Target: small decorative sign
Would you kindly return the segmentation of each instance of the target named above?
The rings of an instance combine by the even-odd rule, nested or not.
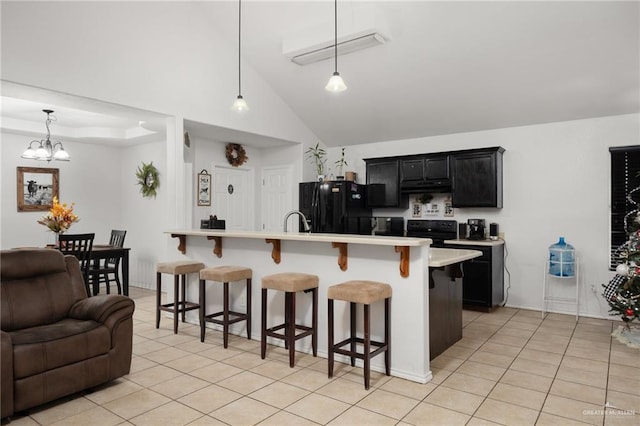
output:
[[[452,201],[450,197],[447,197],[445,201],[444,202],[444,216],[447,217],[453,217],[454,215],[454,211],[452,205]]]
[[[204,168],[198,175],[197,188],[198,196],[197,206],[211,206],[211,176]]]
[[[422,204],[420,203],[413,203],[412,208],[412,217],[417,218],[423,217],[422,216]]]

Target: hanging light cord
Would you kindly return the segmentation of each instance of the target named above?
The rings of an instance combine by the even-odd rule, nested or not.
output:
[[[238,79],[239,93],[237,94],[241,95],[241,1],[243,0],[239,0],[239,4],[238,23],[239,21],[238,30]]]
[[[337,48],[337,0],[335,0],[334,5],[334,48],[335,56],[334,54],[335,62],[335,73],[339,72],[338,71],[337,62],[337,55],[338,57]]]

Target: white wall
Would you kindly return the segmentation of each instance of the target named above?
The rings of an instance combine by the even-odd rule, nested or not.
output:
[[[237,46],[228,44],[209,21],[199,2],[88,2],[62,1],[57,2],[1,2],[2,79],[27,85],[44,88],[186,118],[197,122],[235,129],[308,145],[315,144],[317,138],[291,109],[248,64],[242,63],[243,93],[252,106],[249,114],[239,115],[229,109],[237,94]],[[51,31],[53,22],[56,29]]]
[[[189,155],[193,165],[193,187],[191,196],[193,200],[193,210],[192,227],[199,228],[201,219],[206,219],[211,215],[220,215],[212,199],[212,206],[196,206],[196,197],[197,185],[195,181],[197,173],[205,169],[209,174],[213,174],[213,165],[219,165],[228,166],[229,164],[226,159],[225,152],[226,142],[217,141],[204,139],[199,137],[191,137],[191,147],[189,151]],[[258,182],[261,163],[261,150],[250,146],[243,146],[248,158],[247,162],[239,167],[253,169],[254,180],[250,183],[254,186],[254,199],[259,193],[259,187]],[[257,220],[254,220],[253,229],[258,229]],[[255,199],[253,201],[254,207],[259,205]],[[220,216],[219,219],[227,219]],[[254,219],[256,215],[254,211]]]
[[[117,207],[121,209],[123,227],[119,229],[127,229],[125,246],[130,247],[130,284],[155,289],[155,264],[166,259],[167,236],[162,232],[170,228],[169,220],[170,216],[167,212],[167,207],[170,201],[168,197],[167,167],[165,141],[159,141],[135,146],[123,149],[119,161],[121,165],[119,181],[120,181],[119,195],[121,202]],[[142,162],[151,163],[158,169],[160,182],[156,197],[143,197],[137,184],[136,171]],[[179,244],[175,239],[174,248]]]
[[[68,204],[75,203],[74,211],[81,220],[71,226],[69,233],[96,232],[95,243],[108,243],[111,229],[120,229],[126,224],[122,209],[121,148],[64,141],[65,149],[72,157],[70,162],[54,162],[49,163],[24,159],[20,156],[34,137],[2,132],[1,137],[1,184],[2,192],[0,245],[3,249],[22,246],[42,246],[53,242],[53,237],[46,227],[37,223],[38,219],[47,214],[47,211],[29,212],[17,212],[16,167],[42,167],[59,169],[59,187],[60,201]]]
[[[610,146],[638,145],[640,138],[640,114],[626,115],[450,135],[352,146],[347,148],[347,158],[352,158],[361,182],[365,182],[365,166],[361,158],[367,158],[499,146],[504,147],[504,209],[455,209],[455,221],[464,222],[469,218],[484,218],[487,223],[497,222],[504,233],[508,255],[506,263],[512,276],[507,306],[541,309],[542,304],[543,267],[549,246],[563,236],[576,248],[582,266],[581,313],[595,316],[607,316],[608,305],[600,295],[602,283],[608,282],[612,274],[608,269],[610,194],[610,158],[608,150]],[[396,209],[384,209],[374,214],[410,216],[410,212]],[[330,163],[339,156],[339,148],[330,149]],[[567,310],[567,305],[553,307],[557,310]],[[592,284],[597,287],[598,296],[591,291]]]
[[[254,171],[254,196],[253,203],[255,211],[254,216],[254,230],[262,230],[261,215],[261,171],[263,167],[290,166],[294,169],[292,178],[295,186],[292,190],[293,206],[298,206],[298,190],[297,183],[302,181],[302,144],[293,144],[264,148],[242,145],[247,154],[248,160],[242,167],[251,167]],[[204,139],[200,137],[191,137],[191,147],[189,151],[189,160],[193,165],[193,186],[192,190],[193,204],[192,226],[198,228],[201,220],[217,214],[215,206],[195,206],[197,186],[195,182],[197,173],[205,169],[212,175],[213,171],[212,164],[228,165],[225,155],[226,142]]]
[[[53,242],[53,235],[36,221],[48,212],[18,212],[16,201],[16,167],[42,167],[59,169],[60,202],[75,203],[74,211],[81,220],[71,226],[69,233],[96,233],[94,243],[107,243],[112,229],[127,229],[125,245],[130,248],[130,284],[152,288],[154,284],[155,263],[164,257],[165,236],[161,231],[168,229],[166,209],[166,159],[165,140],[127,148],[123,148],[69,141],[64,142],[65,148],[72,157],[71,162],[58,162],[44,163],[19,157],[33,137],[2,132],[1,137],[0,185],[2,194],[0,207],[1,219],[0,248],[5,249],[28,246],[40,247]],[[146,163],[152,162],[159,169],[160,183],[157,198],[144,198],[140,193],[135,174],[142,161]]]
[[[243,63],[243,87],[253,92],[250,114],[241,117],[230,112],[228,104],[235,96],[235,49],[222,41],[195,2],[1,2],[2,79],[158,112],[202,122],[301,143],[303,151],[317,140],[296,115],[248,65]],[[506,148],[504,159],[504,209],[458,209],[455,219],[461,222],[472,216],[499,223],[506,237],[509,256],[507,263],[512,275],[509,305],[540,308],[542,265],[548,246],[561,234],[576,247],[584,265],[583,312],[594,315],[607,314],[596,296],[587,291],[593,283],[598,286],[610,277],[607,267],[609,216],[609,146],[638,145],[638,114],[354,146],[347,148],[348,167],[355,170],[361,183],[365,178],[363,158],[501,145]],[[158,168],[163,167],[164,148],[147,155],[134,148],[124,153],[115,148],[64,142],[73,157],[72,162],[60,166],[62,201],[75,201],[82,221],[74,226],[74,232],[102,228],[97,239],[107,238],[109,230],[123,223],[131,230],[142,228],[146,245],[159,238],[165,239],[162,216],[172,200],[157,200],[142,200],[124,178],[111,189],[97,191],[115,173],[124,177],[142,161],[158,156]],[[15,166],[24,165],[18,158],[25,141],[2,135],[2,247],[44,244],[47,235],[35,225],[38,213],[15,213]],[[105,192],[114,191],[112,199],[123,190],[121,207],[105,203]],[[304,180],[310,179],[311,164],[298,160]],[[338,149],[331,149],[328,165],[337,159]],[[195,163],[192,172],[200,171]],[[17,145],[5,142],[13,139]]]

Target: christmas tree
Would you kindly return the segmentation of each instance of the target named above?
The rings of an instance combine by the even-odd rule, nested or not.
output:
[[[609,304],[611,315],[620,315],[627,326],[634,320],[640,319],[640,210],[636,208],[625,216],[624,221],[625,230],[628,236],[628,240],[616,250],[623,262],[616,267],[616,275],[608,285],[602,285],[605,289],[603,295]],[[626,198],[633,206],[638,206],[635,196],[640,195],[640,187],[633,189]]]

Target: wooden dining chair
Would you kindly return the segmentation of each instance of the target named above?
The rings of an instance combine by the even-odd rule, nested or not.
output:
[[[59,235],[59,250],[64,254],[74,255],[78,259],[83,276],[88,297],[92,295],[89,289],[89,271],[93,241],[95,237],[95,233],[77,234],[63,234],[65,233]]]
[[[110,295],[110,285],[111,281],[115,281],[118,294],[122,294],[122,290],[120,278],[120,263],[121,257],[106,258],[102,264],[91,265],[89,272],[94,295],[99,292],[99,288],[102,283],[105,283],[106,289],[106,293]],[[112,230],[109,243],[110,246],[121,248],[123,247],[127,230]],[[112,274],[113,279],[110,278]]]

